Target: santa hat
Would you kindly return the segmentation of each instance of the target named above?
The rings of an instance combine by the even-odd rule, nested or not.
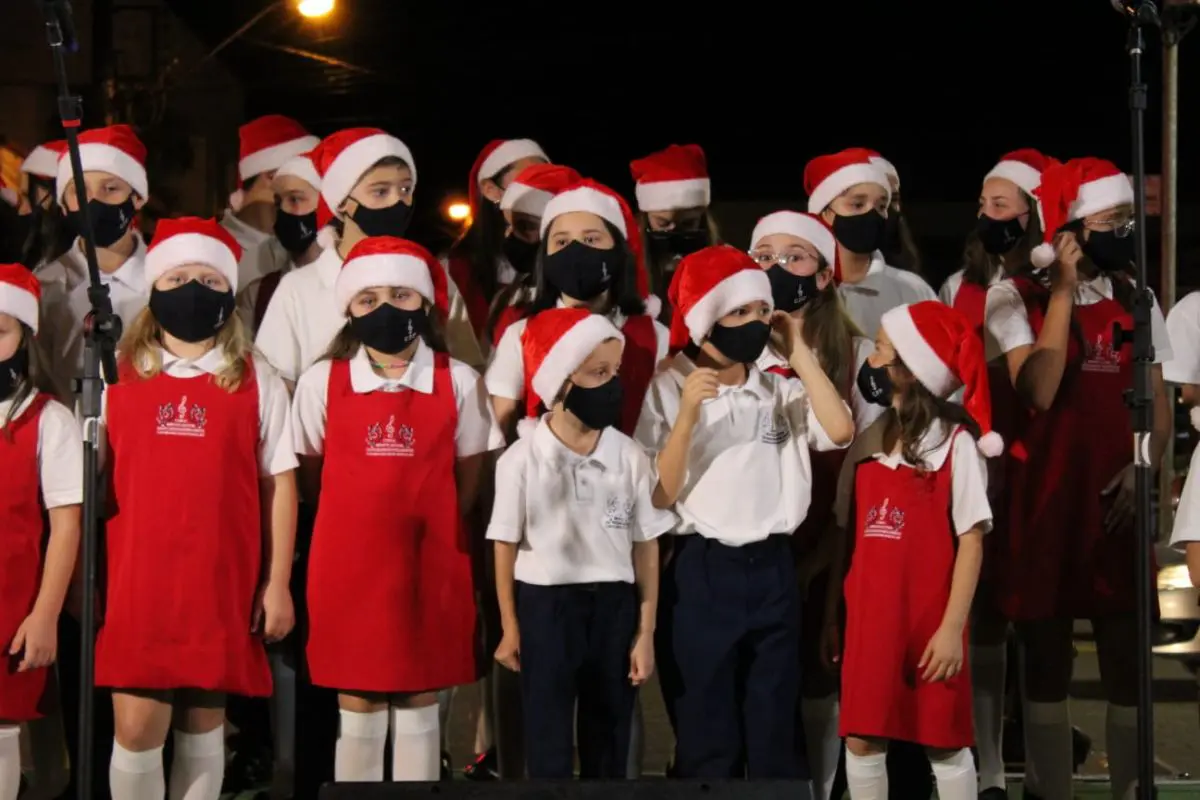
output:
[[[768,215],[760,219],[754,228],[751,239],[751,249],[757,247],[761,240],[769,235],[786,234],[806,240],[813,245],[833,270],[835,282],[841,282],[841,272],[836,239],[831,227],[816,214],[790,211],[780,211]]]
[[[668,299],[675,311],[671,321],[671,349],[682,349],[689,340],[699,345],[707,337],[718,320],[735,309],[754,301],[761,301],[773,306],[771,285],[764,270],[745,252],[728,245],[717,245],[704,248],[683,258],[677,267],[668,291]]]
[[[377,128],[356,128],[340,131],[324,139],[309,155],[320,177],[321,202],[318,208],[318,225],[323,226],[333,219],[335,210],[344,202],[360,179],[378,162],[389,157],[398,158],[408,165],[415,185],[417,174],[416,166],[410,150],[401,140]]]
[[[0,313],[8,314],[26,325],[36,334],[38,330],[41,289],[40,283],[31,270],[20,264],[0,264]]]
[[[698,145],[673,145],[639,160],[631,162],[630,167],[636,186],[635,194],[640,212],[665,211],[684,208],[707,207],[711,200],[711,189],[704,150]]]
[[[639,296],[649,297],[649,286],[640,229],[630,206],[620,195],[611,189],[590,179],[584,179],[555,195],[545,206],[540,225],[540,236],[544,240],[547,231],[555,218],[565,213],[584,212],[595,214],[614,226],[625,239],[634,257],[636,286]],[[648,313],[656,314],[648,309]]]
[[[525,168],[516,176],[506,189],[500,203],[501,210],[526,214],[539,219],[543,217],[547,204],[559,193],[583,180],[581,175],[571,167],[549,164],[536,164]]]
[[[530,139],[496,139],[489,142],[478,155],[472,167],[469,177],[469,203],[473,213],[478,212],[482,182],[493,178],[505,169],[518,161],[529,158],[539,158],[548,162],[549,158],[537,142]]]
[[[938,301],[924,301],[919,303],[897,306],[884,313],[880,323],[891,341],[896,353],[916,379],[935,396],[946,398],[960,387],[964,387],[962,405],[980,427],[982,435],[977,444],[979,451],[987,457],[996,457],[1003,452],[1004,442],[993,429],[987,362],[983,343],[973,324],[963,313]]]
[[[820,156],[811,160],[805,167],[803,179],[805,191],[809,195],[808,211],[812,213],[822,213],[834,199],[855,185],[863,183],[875,183],[885,190],[890,201],[891,191],[887,173],[884,168],[872,161],[871,151],[864,148],[850,148],[834,154]]]
[[[311,159],[310,154],[306,153],[290,158],[275,171],[275,178],[286,177],[294,177],[302,180],[314,188],[319,190],[321,186],[321,179]]]
[[[335,297],[340,311],[345,312],[357,293],[369,287],[404,287],[414,290],[434,306],[443,319],[449,309],[447,276],[444,268],[429,251],[417,243],[396,237],[384,236],[363,239],[351,250],[337,277],[335,285]]]
[[[602,342],[613,339],[624,342],[624,335],[606,316],[593,313],[583,308],[560,308],[543,311],[530,318],[521,336],[523,358],[526,374],[532,376],[531,385],[534,392],[547,407],[551,406],[567,380]]]
[[[67,151],[68,146],[66,140],[57,140],[38,145],[23,162],[20,168],[22,172],[44,179],[56,179],[58,175],[58,168],[59,160]]]
[[[1131,179],[1111,162],[1103,159],[1085,157],[1050,166],[1042,174],[1041,184],[1035,191],[1041,207],[1044,230],[1044,242],[1031,251],[1031,264],[1039,269],[1048,267],[1056,258],[1053,242],[1058,232],[1069,223],[1096,213],[1135,202]]]
[[[1036,191],[1041,183],[1043,171],[1060,162],[1032,148],[1023,148],[1008,153],[984,176],[984,182],[994,178],[1001,178],[1011,182],[1027,195],[1034,199],[1035,205],[1034,212],[1041,219],[1041,209],[1036,197]]]
[[[292,157],[309,152],[320,143],[320,139],[312,135],[297,121],[281,115],[266,115],[239,127],[240,152],[239,173],[241,180],[246,181],[260,174],[277,170]]]
[[[131,127],[122,124],[81,132],[78,137],[80,155],[84,172],[104,172],[114,175],[129,184],[135,193],[143,199],[149,198],[148,180],[145,166],[147,151]],[[73,179],[71,160],[65,152],[58,161],[56,190],[60,203],[65,193],[67,186]]]
[[[885,174],[891,181],[895,183],[896,189],[900,189],[900,176],[898,170],[891,162],[876,151],[872,150],[868,150],[870,162],[883,170]]]
[[[147,281],[152,285],[162,275],[174,268],[191,264],[203,264],[218,270],[228,281],[233,291],[237,291],[238,279],[238,264],[243,252],[241,247],[230,233],[216,220],[191,217],[173,219],[162,219],[157,223],[154,238],[146,253],[144,269]]]

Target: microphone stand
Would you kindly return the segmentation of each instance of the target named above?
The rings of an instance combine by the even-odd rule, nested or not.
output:
[[[1152,488],[1155,465],[1151,457],[1151,436],[1154,412],[1151,376],[1154,354],[1151,324],[1153,296],[1148,286],[1147,246],[1146,239],[1144,118],[1148,91],[1142,75],[1142,55],[1145,48],[1144,26],[1158,24],[1157,8],[1147,0],[1130,17],[1127,51],[1130,59],[1130,105],[1134,177],[1136,286],[1133,303],[1133,331],[1124,330],[1119,323],[1114,324],[1114,336],[1118,348],[1132,342],[1134,375],[1133,388],[1124,396],[1132,414],[1135,479],[1137,634],[1138,715],[1137,728],[1138,800],[1151,800],[1157,796],[1154,781],[1154,760],[1152,622],[1156,588],[1151,579],[1153,550],[1156,537],[1152,499]]]
[[[80,696],[76,774],[77,798],[87,800],[92,796],[94,766],[93,746],[96,564],[98,551],[99,519],[103,508],[99,488],[99,431],[104,383],[116,383],[117,375],[115,352],[121,333],[121,321],[113,312],[108,287],[101,282],[77,133],[81,125],[82,99],[70,92],[64,50],[77,50],[69,0],[38,0],[45,19],[47,40],[53,54],[59,90],[58,107],[68,147],[76,198],[83,222],[81,234],[90,282],[88,296],[92,309],[84,324],[85,343],[83,373],[78,385],[83,423],[84,459],[82,554],[82,586]]]

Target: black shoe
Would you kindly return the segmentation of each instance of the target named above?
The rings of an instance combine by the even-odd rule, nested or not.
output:
[[[469,780],[483,782],[500,780],[496,750],[494,746],[484,753],[478,755],[473,763],[464,769],[464,776]]]
[[[441,781],[448,781],[453,779],[450,754],[444,750],[441,755],[440,778]]]
[[[1008,800],[1008,795],[1006,789],[998,787],[991,787],[979,793],[978,800]]]

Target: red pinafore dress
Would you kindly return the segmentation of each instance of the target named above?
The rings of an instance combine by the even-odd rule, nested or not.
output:
[[[218,386],[211,375],[182,379],[163,374],[142,380],[127,363],[122,365],[120,379],[107,393],[107,436],[115,506],[106,527],[107,566],[106,601],[96,654],[96,685],[122,689],[164,690],[190,688],[250,696],[268,696],[273,688],[262,639],[250,632],[256,593],[261,581],[263,541],[259,483],[260,424],[259,393],[252,361],[248,359],[244,380],[232,393]]]
[[[893,469],[872,458],[857,465],[855,477],[855,540],[851,564],[845,583],[847,618],[842,676],[840,735],[903,740],[938,749],[957,749],[973,745],[972,696],[969,665],[950,680],[929,683],[922,679],[918,665],[925,649],[941,624],[950,593],[957,543],[951,520],[953,447],[937,472],[921,472],[903,464]],[[963,648],[966,654],[968,633],[964,625]],[[968,434],[957,427],[950,437]]]
[[[1057,618],[1091,618],[1136,610],[1136,544],[1134,527],[1106,534],[1103,521],[1113,499],[1100,493],[1131,460],[1132,428],[1123,392],[1132,385],[1132,348],[1114,348],[1113,323],[1131,327],[1131,315],[1115,300],[1105,298],[1089,305],[1075,305],[1066,363],[1059,390],[1049,411],[1023,414],[1009,452],[1011,524],[1005,552],[1000,560],[1002,608],[1011,620],[1028,621]],[[1031,280],[1018,277],[1014,281],[1023,298],[1035,339],[1042,330],[1049,291]]]
[[[20,655],[8,656],[8,650],[19,628],[33,608],[39,591],[42,571],[42,540],[44,529],[40,488],[40,469],[37,454],[41,413],[50,397],[38,393],[32,402],[8,427],[0,428],[0,464],[4,464],[4,479],[0,481],[0,644],[3,648],[5,663],[0,670],[0,721],[22,722],[42,717],[44,712],[40,709],[49,673],[47,667],[18,674]]]
[[[477,679],[476,608],[470,544],[460,517],[455,476],[457,404],[447,355],[435,354],[433,391],[353,392],[348,360],[333,360],[329,377],[327,424],[321,495],[313,535],[308,576],[309,636],[306,650],[313,683],[338,690],[378,693],[415,693],[470,683]]]

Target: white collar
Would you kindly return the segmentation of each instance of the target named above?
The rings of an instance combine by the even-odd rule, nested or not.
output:
[[[360,347],[349,363],[351,386],[355,393],[362,394],[378,391],[397,391],[401,388],[407,388],[426,394],[433,393],[434,373],[434,361],[433,352],[423,341],[419,341],[412,359],[403,375],[396,379],[388,379],[377,374],[373,369],[365,347]]]
[[[270,239],[271,235],[261,231],[240,220],[232,209],[226,209],[220,223],[246,250],[258,246]]]
[[[164,373],[174,366],[177,370],[192,369],[211,375],[216,375],[227,366],[227,360],[221,348],[214,346],[197,359],[187,359],[179,357],[162,347],[158,348],[159,355]]]
[[[337,278],[343,264],[343,260],[334,245],[323,250],[316,260],[309,265],[316,272],[322,283],[326,288],[333,289],[336,283]]]
[[[729,393],[741,391],[748,391],[760,399],[768,400],[774,397],[774,390],[767,375],[756,364],[747,364],[747,379],[745,383],[735,386],[720,384],[718,391],[718,398]],[[682,387],[687,378],[696,368],[696,364],[682,352],[676,354],[669,368],[678,385]]]
[[[772,368],[782,367],[790,369],[790,363],[780,355],[768,344],[760,355],[755,364],[759,371],[766,372]]]
[[[881,251],[877,250],[872,253],[868,269],[866,275],[868,276],[880,274],[889,266],[886,262],[885,258]]]
[[[594,466],[603,471],[619,471],[621,467],[621,450],[618,439],[612,428],[606,428],[601,431],[593,451],[586,455],[581,455],[571,450],[561,442],[551,429],[548,422],[550,414],[548,413],[541,417],[532,435],[532,445],[542,457],[555,469],[567,467]]]
[[[15,423],[28,410],[39,393],[38,391],[34,390],[23,400],[13,416]],[[3,429],[7,418],[12,407],[12,398],[0,401],[0,429]]]
[[[608,312],[607,317],[613,324],[616,328],[621,329],[626,319],[623,313],[615,304],[612,309]],[[566,308],[568,307],[560,297],[556,302],[556,308]]]
[[[134,231],[135,250],[113,273],[100,273],[101,283],[116,282],[138,291],[143,291],[149,288],[145,279],[144,266],[147,248],[140,232]],[[82,285],[86,288],[89,283],[86,256],[81,247],[82,239],[78,237],[68,251],[67,256],[74,261],[84,278]]]
[[[864,440],[865,450],[869,457],[894,470],[903,465],[913,468],[922,468],[934,471],[940,470],[950,453],[953,442],[954,430],[948,430],[945,422],[939,419],[934,421],[922,436],[917,452],[924,462],[921,466],[908,463],[899,452],[889,454],[883,452],[883,436],[892,415],[884,412],[875,422],[859,435]]]

